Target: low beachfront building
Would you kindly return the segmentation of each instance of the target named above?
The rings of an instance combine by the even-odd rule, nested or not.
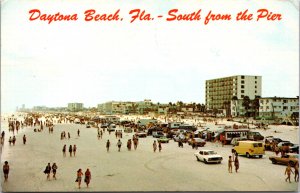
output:
[[[282,97],[278,97],[274,96],[276,97],[264,97],[259,99],[259,105],[260,103],[259,112],[259,116],[262,117],[282,118],[285,118],[290,117],[294,113],[299,113],[299,96],[292,98]]]

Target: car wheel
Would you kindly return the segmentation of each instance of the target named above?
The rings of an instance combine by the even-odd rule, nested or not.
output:
[[[206,158],[205,160],[204,158],[204,163],[207,164]]]
[[[201,161],[200,160],[196,155],[197,161]]]
[[[259,154],[259,158],[262,158],[264,156],[260,155]]]
[[[295,165],[293,161],[290,161],[289,163],[291,167],[295,167],[293,166]]]
[[[276,164],[277,162],[274,158],[271,160],[273,164]]]
[[[246,156],[248,158],[250,158],[250,155],[247,151]]]

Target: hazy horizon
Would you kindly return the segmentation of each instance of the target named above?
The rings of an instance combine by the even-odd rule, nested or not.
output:
[[[236,75],[255,75],[262,76],[262,97],[295,97],[299,95],[299,7],[289,2],[273,0],[267,2],[255,0],[243,1],[229,0],[225,3],[218,1],[192,1],[188,3],[183,0],[169,1],[162,3],[158,0],[144,1],[133,0],[132,3],[112,0],[97,1],[93,0],[82,1],[76,0],[71,2],[55,0],[35,1],[23,1],[11,0],[1,2],[1,41],[1,112],[13,111],[24,104],[28,107],[39,106],[56,107],[65,106],[70,102],[81,102],[87,107],[110,101],[142,101],[149,98],[155,103],[164,103],[180,101],[187,102],[205,103],[205,80]],[[255,13],[257,9],[266,8],[275,13],[281,13],[284,18],[280,21],[215,21],[205,25],[201,22],[167,22],[163,20],[129,22],[128,11],[138,7],[148,10],[154,14],[165,14],[169,9],[177,7],[186,12],[202,9],[203,18],[210,10],[222,13],[235,13],[247,9],[251,12]],[[32,9],[40,9],[42,13],[79,13],[80,20],[71,22],[54,22],[50,24],[43,21],[29,21],[28,11]],[[82,13],[86,10],[92,8],[102,13],[113,12],[117,9],[121,9],[121,13],[125,18],[123,22],[83,22]]]

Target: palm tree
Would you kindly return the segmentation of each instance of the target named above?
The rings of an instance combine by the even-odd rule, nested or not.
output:
[[[249,96],[244,96],[242,105],[244,106],[246,112],[245,115],[248,116],[248,111],[250,107],[250,100]]]
[[[256,95],[254,100],[252,102],[252,107],[254,111],[254,117],[256,117],[256,115],[259,110],[260,104],[259,105],[259,100],[260,96]]]

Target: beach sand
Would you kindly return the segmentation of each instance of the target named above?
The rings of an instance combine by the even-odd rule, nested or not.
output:
[[[33,132],[34,127],[28,127],[23,129],[16,135],[17,141],[15,146],[9,146],[8,139],[12,134],[7,132],[7,122],[2,122],[1,127],[6,133],[5,143],[2,149],[1,160],[2,165],[7,160],[10,166],[10,170],[8,182],[1,181],[2,191],[24,192],[29,191],[79,191],[75,182],[77,169],[82,168],[83,172],[88,168],[92,171],[91,187],[87,188],[83,181],[81,191],[298,191],[298,185],[292,178],[292,184],[284,181],[285,166],[272,164],[268,157],[275,153],[267,151],[265,156],[261,159],[250,159],[240,156],[240,172],[229,174],[227,170],[227,159],[232,149],[231,145],[222,146],[218,143],[207,143],[203,149],[213,149],[223,156],[222,164],[206,164],[196,161],[194,154],[197,150],[192,149],[190,145],[184,144],[184,148],[179,148],[173,140],[163,146],[162,152],[153,153],[152,144],[155,139],[151,136],[146,138],[140,138],[137,150],[128,151],[126,147],[127,139],[132,138],[133,133],[125,133],[121,139],[123,143],[121,152],[117,151],[116,144],[117,140],[113,132],[110,136],[107,131],[101,140],[97,140],[97,128],[87,128],[83,125],[62,123],[54,125],[54,134],[49,134],[47,126],[42,132]],[[257,129],[263,136],[272,135],[299,144],[298,128],[293,126],[270,126],[268,130]],[[48,162],[58,164],[57,180],[46,181],[46,176],[43,172]],[[62,154],[62,148],[65,143],[67,146],[76,144],[78,149],[75,157],[70,157],[68,152],[65,158]],[[60,140],[61,131],[71,132],[71,139]],[[106,152],[105,143],[108,138],[111,142],[111,148],[109,153]],[[23,146],[22,137],[25,133],[27,137],[27,144]],[[80,137],[77,136],[77,129],[80,129]],[[213,123],[205,125],[213,127]],[[225,121],[221,123],[233,124]]]

